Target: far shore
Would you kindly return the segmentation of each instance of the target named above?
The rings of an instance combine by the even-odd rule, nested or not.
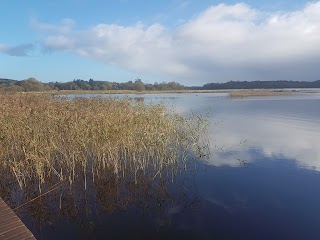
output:
[[[191,93],[228,93],[230,97],[239,97],[262,96],[271,96],[286,95],[300,93],[320,93],[320,89],[223,89],[219,90],[175,90],[153,91],[146,91],[124,90],[69,90],[49,91],[45,93],[62,95],[71,94],[142,94],[140,95],[147,94],[168,94]]]
[[[152,91],[147,91],[125,90],[53,90],[42,92],[20,92],[22,93],[45,94],[62,95],[77,94],[75,95],[86,94],[136,94],[140,95],[149,94],[171,94],[194,93],[198,94],[205,93],[226,93],[231,97],[238,98],[256,96],[272,96],[287,95],[301,93],[320,93],[320,89],[315,89],[307,88],[305,89],[236,89],[202,90],[174,90]]]

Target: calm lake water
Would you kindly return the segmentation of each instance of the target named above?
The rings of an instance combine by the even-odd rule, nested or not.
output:
[[[122,238],[153,239],[304,239],[320,239],[320,94],[298,94],[285,96],[253,97],[240,99],[230,98],[225,94],[211,93],[201,94],[168,94],[128,95],[141,101],[153,103],[164,102],[168,107],[186,116],[192,112],[208,116],[211,123],[210,136],[212,143],[212,155],[208,161],[199,163],[193,171],[177,176],[173,184],[170,180],[155,184],[147,182],[141,186],[126,187],[132,192],[121,200],[121,188],[114,189],[112,179],[102,180],[96,190],[88,201],[76,202],[70,200],[69,208],[47,209],[38,208],[33,211],[50,211],[39,220],[28,211],[21,211],[20,215],[22,219],[39,239],[118,239]],[[61,195],[47,197],[61,202]]]

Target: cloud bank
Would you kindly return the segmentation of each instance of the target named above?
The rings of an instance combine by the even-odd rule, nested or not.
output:
[[[75,22],[67,18],[57,25],[40,23],[33,19],[33,26],[37,29],[46,33],[41,42],[44,48],[53,51],[67,51],[88,58],[108,64],[112,64],[134,72],[155,74],[185,83],[192,82],[202,83],[235,80],[315,80],[320,79],[318,68],[320,60],[320,2],[314,2],[306,5],[303,9],[292,12],[283,12],[265,13],[242,3],[231,5],[220,4],[209,8],[175,28],[169,28],[163,25],[156,23],[146,26],[141,23],[137,23],[131,26],[125,26],[101,23],[85,29],[76,29]]]

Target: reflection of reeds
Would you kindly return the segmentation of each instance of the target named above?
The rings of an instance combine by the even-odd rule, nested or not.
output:
[[[141,172],[150,176],[160,176],[164,171],[173,173],[185,166],[187,157],[191,155],[202,156],[207,154],[208,145],[202,136],[206,129],[206,121],[200,117],[185,118],[176,114],[168,114],[164,106],[160,105],[148,105],[127,100],[94,98],[89,99],[85,98],[69,100],[53,98],[47,95],[23,94],[1,94],[0,99],[0,168],[14,175],[22,189],[31,182],[41,190],[52,183],[66,181],[71,184],[77,181],[84,181],[84,188],[86,188],[87,176],[91,177],[93,181],[108,170],[112,172],[119,178],[129,174],[137,182],[137,173]]]
[[[84,181],[75,182],[71,185],[62,185],[55,191],[36,199],[29,184],[26,188],[29,196],[23,196],[27,199],[33,198],[34,200],[21,207],[15,208],[16,213],[30,224],[32,232],[38,237],[41,227],[53,227],[62,223],[68,224],[71,219],[72,225],[77,224],[83,231],[90,232],[86,227],[94,227],[97,225],[102,225],[107,228],[110,224],[106,219],[115,217],[116,220],[119,217],[124,216],[132,210],[139,216],[144,216],[148,217],[150,226],[158,228],[170,224],[170,219],[176,214],[188,208],[192,209],[195,205],[198,197],[194,196],[187,191],[192,191],[196,187],[192,180],[194,176],[189,179],[185,176],[179,177],[173,184],[170,178],[154,178],[145,176],[141,171],[137,174],[137,183],[129,176],[119,179],[114,172],[107,171],[105,175],[98,177],[93,183],[92,178],[88,179],[87,186],[87,190],[84,190]],[[17,203],[14,204],[8,201],[13,209]]]

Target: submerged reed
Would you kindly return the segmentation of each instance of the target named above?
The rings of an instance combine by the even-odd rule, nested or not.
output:
[[[0,99],[0,171],[2,176],[14,175],[22,190],[31,182],[41,189],[50,184],[65,181],[71,184],[77,181],[84,181],[85,189],[88,176],[92,182],[99,176],[103,176],[110,171],[119,178],[130,176],[137,181],[137,175],[142,173],[149,176],[157,177],[164,173],[174,174],[178,171],[186,167],[187,159],[206,156],[209,150],[207,139],[205,134],[207,125],[206,119],[198,116],[187,118],[176,114],[168,113],[164,105],[151,105],[134,102],[129,99],[91,98],[61,99],[47,95],[25,94],[1,94]]]

